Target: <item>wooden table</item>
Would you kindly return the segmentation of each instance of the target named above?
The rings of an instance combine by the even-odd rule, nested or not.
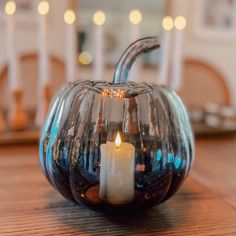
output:
[[[236,235],[236,188],[234,188],[236,183],[236,160],[235,156],[236,144],[236,140],[230,139],[222,140],[201,140],[197,141],[197,156],[195,164],[190,176],[186,181],[181,189],[175,196],[165,203],[148,210],[132,216],[116,216],[110,217],[75,204],[66,200],[57,193],[48,183],[40,170],[37,150],[37,146],[9,146],[0,148],[0,236],[11,235],[120,235],[179,235],[183,236],[190,235]]]

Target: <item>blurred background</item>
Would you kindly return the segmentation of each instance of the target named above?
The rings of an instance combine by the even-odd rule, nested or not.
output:
[[[235,60],[236,50],[236,0],[168,0],[150,1],[133,0],[128,2],[124,0],[117,1],[105,0],[60,0],[41,1],[24,0],[8,1],[0,0],[0,144],[34,141],[38,139],[38,131],[42,125],[51,99],[57,90],[66,82],[77,79],[103,80],[112,81],[113,75],[117,61],[124,50],[130,43],[141,37],[157,35],[160,41],[161,48],[138,59],[132,69],[129,80],[138,82],[142,81],[171,86],[180,95],[187,107],[196,135],[212,135],[234,133],[236,129],[236,82],[235,78],[236,74]]]

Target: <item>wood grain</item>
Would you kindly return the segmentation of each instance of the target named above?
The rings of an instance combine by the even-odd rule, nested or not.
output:
[[[48,183],[40,170],[37,150],[37,146],[12,146],[0,148],[0,235],[5,236],[12,235],[16,236],[21,235],[128,235],[236,235],[236,212],[235,208],[208,188],[204,187],[191,177],[187,179],[184,185],[179,192],[175,196],[165,203],[144,212],[134,214],[110,216],[90,210],[83,206],[77,205],[61,197]],[[199,151],[198,155],[205,155],[205,142],[198,142],[199,147]],[[195,179],[201,165],[200,161],[196,161],[193,173]]]
[[[193,169],[191,175],[196,179],[202,184],[213,191],[219,196],[223,198],[230,203],[236,208],[236,155],[236,139],[230,137],[217,138],[205,139],[201,139],[197,140],[196,158]]]

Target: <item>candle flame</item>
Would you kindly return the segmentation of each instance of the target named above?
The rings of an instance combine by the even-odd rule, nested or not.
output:
[[[121,139],[119,131],[118,130],[117,135],[115,140],[115,144],[117,148],[119,148],[121,144]]]

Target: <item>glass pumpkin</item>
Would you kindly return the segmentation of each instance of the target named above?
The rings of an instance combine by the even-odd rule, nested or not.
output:
[[[40,160],[43,171],[48,180],[61,194],[67,198],[94,208],[103,210],[110,209],[140,209],[158,204],[166,200],[174,194],[179,188],[188,174],[193,158],[194,146],[192,133],[186,110],[179,97],[170,88],[160,85],[141,83],[127,82],[128,73],[137,56],[144,52],[148,52],[159,47],[157,38],[149,37],[137,41],[130,46],[121,57],[116,70],[113,83],[88,81],[77,81],[70,83],[63,88],[54,99],[49,114],[42,131],[40,142]],[[120,135],[121,147],[115,145],[116,134]]]

